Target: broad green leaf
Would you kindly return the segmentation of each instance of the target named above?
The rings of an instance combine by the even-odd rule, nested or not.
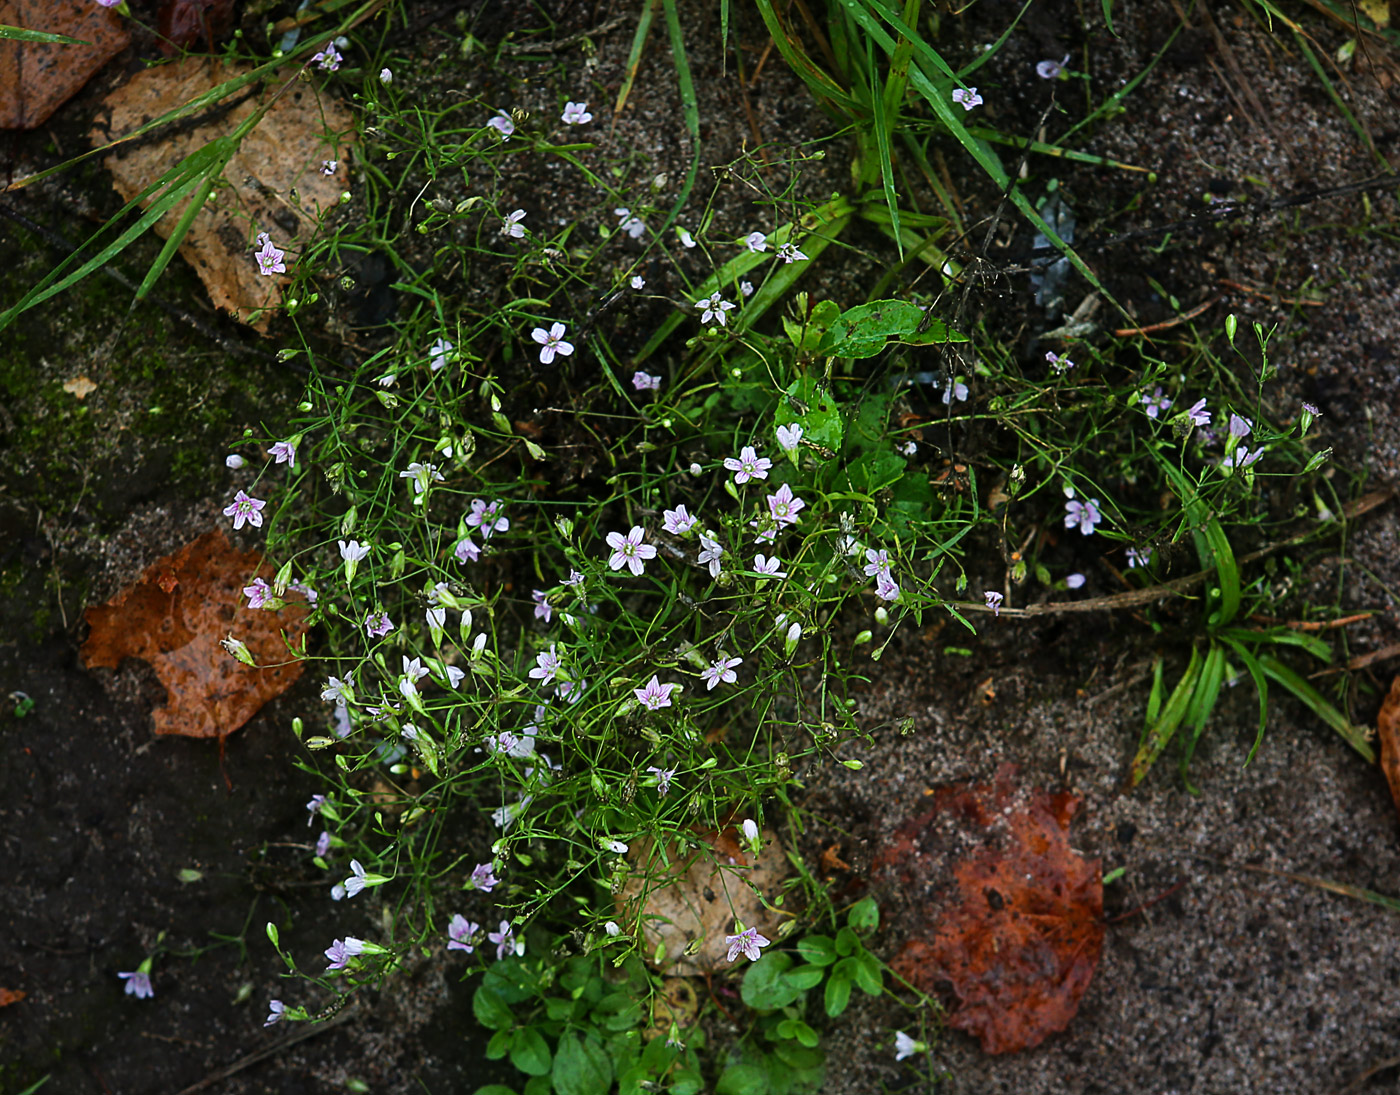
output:
[[[515,1018],[509,1007],[497,992],[483,984],[473,995],[473,1011],[476,1018],[483,1026],[495,1030],[505,1030],[515,1025]]]
[[[776,425],[801,424],[804,440],[835,453],[840,450],[844,434],[844,425],[839,404],[814,378],[803,376],[789,386],[776,411]]]
[[[524,1027],[517,1031],[515,1041],[510,1053],[511,1062],[521,1071],[532,1076],[546,1076],[552,1069],[552,1056],[545,1040],[538,1031],[530,1027]]]
[[[824,935],[808,935],[797,942],[797,949],[802,958],[813,965],[820,966],[825,966],[835,962],[838,956],[832,939]]]
[[[814,987],[819,984],[825,974],[824,965],[808,964],[788,972],[785,976],[786,981],[797,989],[805,991]]]
[[[739,1063],[728,1066],[721,1075],[716,1085],[716,1095],[765,1095],[770,1089],[768,1071],[760,1066],[750,1063]]]
[[[873,897],[867,897],[856,903],[849,911],[847,915],[847,925],[858,931],[869,930],[879,927],[879,907]]]
[[[851,993],[852,983],[848,977],[842,974],[833,973],[832,977],[828,980],[825,992],[824,1006],[827,1015],[834,1018],[842,1014],[848,1005]]]
[[[771,951],[762,955],[758,962],[753,962],[745,972],[741,986],[741,997],[747,1006],[760,1010],[771,1010],[783,1007],[793,1002],[800,994],[800,990],[783,976],[792,963],[791,957],[783,952]]]
[[[613,1079],[613,1066],[608,1056],[598,1042],[583,1038],[572,1032],[566,1032],[560,1039],[555,1055],[552,1073],[554,1088],[558,1095],[607,1095]]]
[[[514,1089],[503,1085],[493,1083],[477,1088],[472,1095],[517,1095]]]

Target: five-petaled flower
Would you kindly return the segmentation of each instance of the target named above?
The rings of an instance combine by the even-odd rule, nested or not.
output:
[[[488,503],[480,499],[472,500],[469,513],[465,517],[466,524],[479,530],[484,540],[489,539],[494,533],[507,531],[510,526],[509,520],[497,515],[502,503],[495,501]]]
[[[353,937],[347,937],[343,940],[335,939],[330,947],[323,952],[329,961],[328,970],[337,970],[345,968],[350,958],[360,955],[365,951],[363,941]],[[347,882],[347,893],[353,896],[356,891],[351,891]]]
[[[690,532],[697,522],[698,518],[688,513],[685,504],[679,504],[675,510],[667,509],[663,511],[663,527],[665,531],[674,535],[684,535]]]
[[[492,865],[488,863],[476,864],[467,886],[489,894],[500,881],[494,876]]]
[[[502,235],[513,238],[523,238],[525,234],[525,229],[522,222],[527,213],[522,209],[517,209],[504,217],[501,231]]]
[[[534,605],[533,616],[537,619],[542,619],[546,624],[552,621],[553,610],[544,591],[533,589],[531,594]]]
[[[523,955],[525,950],[524,940],[516,940],[512,927],[508,921],[501,920],[499,932],[490,932],[487,937],[490,942],[497,944],[497,952],[498,960],[503,959],[508,951],[512,952],[518,956]]]
[[[405,478],[409,479],[415,495],[419,495],[427,490],[431,482],[439,482],[444,481],[444,477],[434,464],[429,463],[425,464],[416,461],[409,464],[407,468],[399,473],[399,478]]]
[[[746,236],[743,241],[750,252],[759,253],[763,252],[767,250],[767,240],[765,234],[759,231],[755,231]]]
[[[235,530],[240,530],[245,522],[255,527],[262,527],[263,519],[260,511],[266,506],[266,502],[249,496],[244,491],[240,490],[236,492],[234,501],[222,511],[224,515],[233,518],[233,526]]]
[[[707,691],[712,690],[721,683],[733,683],[737,681],[737,675],[732,668],[742,663],[743,659],[738,657],[728,658],[721,652],[720,656],[708,667],[702,671],[701,676],[706,682]]]
[[[429,349],[431,371],[437,371],[445,367],[448,362],[448,356],[454,348],[453,343],[443,338],[439,337]]]
[[[352,876],[344,881],[343,885],[347,896],[354,897],[366,887],[367,883],[365,870],[358,860],[352,859],[350,865]]]
[[[263,578],[255,577],[250,585],[243,587],[242,591],[248,599],[248,608],[254,610],[262,608],[274,595],[273,590]]]
[[[1172,405],[1172,400],[1163,394],[1161,386],[1157,386],[1151,396],[1142,396],[1141,403],[1145,412],[1150,418],[1156,419]]]
[[[626,536],[618,532],[609,532],[606,537],[606,542],[613,550],[608,560],[609,567],[613,570],[620,570],[625,566],[629,568],[634,576],[639,576],[643,573],[645,561],[655,557],[657,553],[656,547],[643,543],[644,531],[640,526],[634,526]]]
[[[321,174],[328,177],[334,175],[338,166],[338,161],[333,159],[322,161],[320,169]]]
[[[1062,373],[1074,367],[1075,363],[1067,357],[1061,356],[1051,351],[1047,351],[1045,355],[1045,360],[1057,371]]]
[[[969,111],[983,103],[983,98],[977,94],[976,87],[954,89],[951,96],[953,102],[962,105],[965,111]]]
[[[902,1031],[897,1031],[895,1037],[896,1061],[900,1061],[919,1052],[920,1043]],[[1044,64],[1053,62],[1041,62]]]
[[[738,458],[728,457],[724,458],[724,467],[728,470],[734,472],[734,483],[741,485],[752,479],[766,479],[768,471],[773,464],[767,457],[758,457],[754,446],[744,446]]]
[[[797,249],[793,243],[787,242],[778,247],[776,255],[788,264],[795,262],[808,260],[808,256],[804,253]]]
[[[863,572],[868,576],[877,578],[881,574],[889,575],[891,566],[887,550],[883,549],[865,548],[865,555],[867,562],[863,568]]]
[[[549,650],[538,654],[536,658],[537,665],[527,673],[531,679],[536,679],[546,683],[552,680],[563,678],[561,657],[557,654],[555,645],[551,644]]]
[[[800,424],[794,423],[786,426],[781,425],[777,427],[776,432],[778,443],[786,453],[796,449],[804,433],[803,428]]]
[[[118,973],[118,977],[126,982],[124,990],[125,994],[133,995],[140,999],[150,998],[154,995],[149,972],[149,959],[136,971],[126,971]]]
[[[741,952],[752,961],[757,961],[761,956],[761,948],[770,945],[770,940],[758,933],[756,926],[741,930],[738,934],[725,936],[725,942],[728,947],[727,961],[733,963]]]
[[[551,364],[556,355],[570,356],[574,351],[573,344],[565,340],[566,326],[560,322],[554,322],[548,332],[539,327],[532,329],[531,338],[540,345],[539,359],[542,364]]]
[[[660,797],[666,797],[677,769],[666,769],[656,766],[648,766],[647,772],[656,776],[658,793]],[[614,935],[619,934],[615,931],[609,932]]]
[[[661,684],[657,676],[653,675],[643,688],[633,690],[636,697],[643,707],[652,711],[671,706],[671,691],[674,686]]]
[[[781,578],[787,576],[787,572],[780,570],[781,562],[775,557],[767,558],[761,553],[755,556],[753,564],[754,569],[757,573]]]
[[[645,279],[640,275],[633,275],[630,281],[630,285],[635,290],[641,290],[645,285]]]
[[[311,58],[321,69],[332,72],[338,70],[343,57],[337,50],[334,44],[328,44],[323,50],[317,53]]]
[[[711,296],[696,302],[696,308],[702,311],[701,322],[709,324],[712,320],[722,326],[727,326],[727,311],[737,307],[733,303],[723,299],[720,292],[716,290]]]
[[[638,239],[645,233],[645,223],[639,218],[633,215],[630,209],[623,207],[619,207],[612,210],[619,218],[619,230],[627,233],[631,239]],[[634,289],[642,286],[634,284]]]
[[[274,999],[269,1002],[269,1014],[263,1026],[269,1027],[285,1018],[285,1006],[282,1001]]]
[[[507,140],[515,132],[515,125],[511,118],[503,112],[498,112],[498,114],[487,121],[486,125],[495,131],[502,141]]]
[[[568,101],[562,113],[561,119],[565,124],[576,125],[585,124],[591,121],[593,116],[587,109],[587,103]]]
[[[698,539],[702,549],[698,554],[697,562],[708,566],[712,578],[717,578],[721,572],[721,560],[724,550],[720,543],[702,533]]]
[[[1194,426],[1209,426],[1212,419],[1211,412],[1206,409],[1207,400],[1203,396],[1185,412]]]
[[[269,453],[277,464],[286,463],[291,467],[295,467],[296,449],[296,444],[294,440],[274,442],[269,448]]]
[[[368,614],[365,623],[366,632],[369,637],[379,638],[393,631],[393,624],[387,613],[383,611],[373,611]]]
[[[1226,455],[1223,460],[1223,466],[1234,469],[1245,469],[1257,462],[1263,454],[1265,448],[1261,446],[1251,451],[1243,445],[1239,445],[1232,453]]]
[[[1000,592],[994,591],[984,591],[984,597],[986,606],[993,611],[994,616],[999,616],[999,610],[1003,603],[1004,597]]]
[[[797,523],[799,520],[798,513],[807,505],[803,500],[793,495],[790,485],[785,483],[780,486],[776,494],[767,496],[767,502],[772,519],[781,527]]]
[[[447,950],[459,950],[469,954],[473,952],[474,946],[471,940],[480,927],[477,923],[469,921],[460,914],[454,914],[449,923],[448,930],[449,942],[447,946]]]
[[[659,391],[661,383],[661,378],[639,370],[635,372],[632,381],[635,390],[640,391],[650,390]]]
[[[1074,498],[1071,489],[1067,488],[1066,514],[1064,524],[1067,529],[1078,527],[1083,535],[1091,535],[1095,530],[1095,526],[1103,520],[1098,506],[1099,502],[1097,498],[1082,502]]]
[[[327,683],[321,694],[321,700],[328,702],[347,703],[352,697],[352,677],[348,675],[344,682],[333,676],[328,677]],[[314,796],[313,802],[318,798],[324,801],[324,796]]]
[[[261,275],[266,276],[285,272],[286,268],[284,262],[285,252],[275,247],[267,236],[264,234],[260,236],[261,249],[255,256]]]

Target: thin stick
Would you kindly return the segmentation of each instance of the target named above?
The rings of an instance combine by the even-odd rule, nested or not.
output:
[[[309,1024],[303,1029],[282,1038],[269,1047],[244,1057],[230,1065],[211,1073],[196,1083],[180,1091],[177,1095],[191,1095],[232,1076],[253,1065],[276,1055],[296,1044],[330,1030],[357,1017],[359,1013],[357,1008],[352,1006],[324,1023]]]
[[[1221,300],[1218,296],[1207,301],[1188,312],[1179,315],[1168,320],[1146,326],[1118,329],[1111,332],[1117,337],[1126,337],[1151,333],[1169,329],[1190,321],[1199,316]]]

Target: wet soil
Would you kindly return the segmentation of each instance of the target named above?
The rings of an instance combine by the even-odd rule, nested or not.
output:
[[[189,324],[101,288],[95,279],[36,311],[24,339],[0,350],[6,394],[0,528],[0,693],[25,692],[36,704],[24,717],[0,713],[1,986],[28,994],[0,1012],[0,1093],[19,1092],[47,1074],[49,1092],[176,1092],[254,1053],[272,1052],[209,1091],[340,1091],[353,1079],[378,1092],[465,1091],[495,1079],[470,1019],[470,987],[433,960],[405,972],[361,1010],[297,1043],[260,1025],[284,969],[263,935],[270,920],[299,964],[315,968],[323,947],[351,930],[309,861],[305,803],[318,786],[298,765],[290,718],[320,707],[308,680],[228,740],[226,749],[149,735],[160,686],[138,665],[91,673],[80,667],[81,607],[112,595],[154,559],[212,527],[231,483],[221,458],[244,425],[299,397],[300,379],[267,362],[236,365]],[[1381,777],[1301,707],[1274,696],[1266,742],[1247,768],[1255,703],[1243,685],[1228,696],[1193,760],[1194,797],[1166,759],[1137,792],[1119,790],[1139,733],[1151,657],[1184,665],[1191,614],[1164,609],[1155,633],[1142,615],[986,621],[975,638],[935,627],[902,631],[856,697],[875,744],[855,751],[867,767],[807,773],[815,841],[838,842],[857,873],[932,786],[1018,763],[1028,783],[1073,789],[1086,803],[1071,832],[1078,850],[1126,873],[1106,891],[1108,931],[1097,975],[1072,1026],[1034,1050],[992,1059],[956,1032],[936,1045],[934,1074],[893,1063],[892,1032],[910,1020],[886,1002],[861,999],[825,1032],[831,1093],[878,1091],[1242,1093],[1336,1091],[1395,1052],[1400,995],[1394,913],[1241,864],[1400,893],[1400,831]],[[1223,314],[1277,328],[1270,349],[1281,375],[1265,392],[1278,419],[1310,399],[1343,496],[1397,483],[1400,463],[1400,261],[1394,188],[1316,198],[1272,210],[1263,203],[1368,179],[1397,157],[1395,49],[1375,40],[1347,72],[1346,103],[1376,144],[1369,153],[1289,37],[1224,4],[1189,9],[1186,29],[1170,3],[1115,5],[1115,38],[1094,6],[1039,5],[978,77],[989,117],[1005,131],[1034,135],[1053,92],[1061,100],[1045,124],[1052,136],[1085,116],[1082,86],[1035,78],[1035,63],[1070,52],[1096,103],[1163,56],[1116,116],[1092,128],[1087,150],[1155,171],[1155,181],[1117,169],[1030,158],[1035,185],[1053,176],[1079,219],[1085,257],[1132,318],[1108,326],[1157,323],[1182,310],[1221,297],[1199,322],[1157,335],[1160,356],[1186,355],[1196,338],[1220,347]],[[1291,582],[1295,601],[1377,613],[1335,637],[1341,659],[1399,641],[1400,536],[1394,502],[1370,513],[1350,535],[1284,553],[1270,579]],[[731,161],[761,140],[819,140],[831,127],[773,57],[747,97],[720,65],[718,13],[699,3],[681,5],[701,100],[703,168]],[[627,15],[589,57],[581,49],[461,68],[452,88],[540,112],[584,86],[602,103],[617,93],[633,24],[621,5],[560,4],[551,13],[558,39]],[[598,142],[636,176],[666,173],[671,201],[692,160],[662,34],[656,32],[627,112]],[[1025,273],[995,276],[968,298],[969,315],[1017,340],[1063,321],[1035,310]],[[457,13],[488,43],[511,30],[490,5],[422,4],[414,33],[423,50],[453,49]],[[1014,5],[991,0],[943,22],[939,46],[964,63],[1015,18]],[[605,217],[576,177],[513,178],[531,216]],[[68,206],[111,211],[101,172],[87,174],[75,193],[49,187],[13,199],[35,220],[58,226]],[[854,302],[872,269],[848,255],[813,270],[819,294]],[[713,235],[741,235],[755,213],[748,187],[718,187]],[[1358,672],[1347,696],[1355,722],[1371,722],[1393,662]],[[844,186],[844,144],[801,173],[802,194],[819,198]],[[1118,589],[1095,544],[1074,544],[1060,561],[1089,576],[1085,595]],[[29,257],[0,275],[6,301],[49,253],[3,222],[0,237]],[[885,913],[876,951],[889,959],[911,929],[898,892],[879,893]],[[736,4],[730,33],[751,72],[767,40],[754,14]],[[997,269],[1025,265],[1031,235],[1009,221],[986,256]],[[153,1000],[125,998],[117,975],[157,948]],[[1291,11],[1324,56],[1334,54],[1349,32],[1303,9]],[[1000,195],[972,177],[955,181],[972,223],[995,212]],[[175,270],[159,292],[202,315],[199,287]],[[86,131],[89,92],[54,119],[59,140]],[[80,405],[60,384],[92,362],[100,389]],[[8,145],[18,163],[53,155],[38,134]],[[989,550],[973,588],[1001,588],[1001,556]],[[1199,219],[1208,192],[1232,198],[1239,214]],[[1109,243],[1115,235],[1191,218],[1191,227]],[[680,293],[684,275],[658,267],[656,287]],[[1393,1069],[1355,1090],[1394,1090]],[[253,337],[206,317],[226,337],[249,344]],[[1068,310],[1089,291],[1071,281]]]

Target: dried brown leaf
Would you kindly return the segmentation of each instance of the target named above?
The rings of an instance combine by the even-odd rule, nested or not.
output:
[[[765,908],[753,888],[769,894],[787,873],[787,858],[774,832],[763,831],[760,854],[751,865],[741,846],[734,826],[701,834],[702,847],[685,853],[676,846],[667,847],[665,864],[653,840],[633,841],[630,857],[636,871],[616,898],[619,918],[630,932],[640,923],[646,960],[669,974],[687,976],[727,967],[726,935],[732,934],[735,918],[770,938],[776,938],[777,918]],[[658,944],[664,944],[664,956],[659,963],[654,960]],[[694,954],[684,953],[695,940],[702,941]]]
[[[86,609],[90,633],[81,651],[85,666],[116,668],[126,656],[148,661],[168,691],[167,704],[154,710],[155,733],[222,738],[243,725],[269,700],[282,693],[301,676],[303,665],[288,652],[282,636],[297,647],[305,631],[305,606],[291,602],[278,612],[248,609],[241,588],[255,572],[271,576],[257,552],[240,552],[229,544],[222,530],[213,531],[148,567],[142,579],[107,604]],[[229,633],[243,640],[256,660],[269,668],[253,668],[235,660],[219,644]]]
[[[0,24],[65,35],[88,44],[74,45],[0,40],[0,129],[31,129],[43,124],[55,110],[80,89],[109,60],[128,45],[130,39],[120,15],[89,0],[0,0]]]
[[[1385,775],[1398,810],[1400,810],[1400,674],[1392,680],[1392,685],[1377,717],[1377,735],[1379,746],[1380,765]]]
[[[949,787],[935,793],[933,809],[903,825],[876,861],[876,869],[921,897],[929,918],[920,937],[909,940],[891,965],[897,973],[928,993],[950,984],[959,1003],[948,1024],[976,1035],[987,1053],[1002,1053],[1032,1047],[1069,1024],[1092,977],[1102,946],[1102,879],[1098,861],[1087,861],[1069,847],[1068,825],[1080,802],[1072,796],[1015,787],[1015,767],[1003,765],[990,786]]]
[[[319,215],[336,206],[349,181],[345,155],[354,132],[353,119],[332,95],[319,93],[314,83],[296,82],[282,92],[227,165],[222,176],[226,185],[217,188],[196,218],[179,252],[194,267],[215,305],[265,333],[272,314],[266,312],[253,322],[252,312],[279,304],[284,277],[261,275],[254,257],[256,235],[265,230],[285,253],[288,267],[316,230]],[[189,58],[140,73],[103,100],[107,116],[92,131],[93,140],[107,141],[124,135],[248,70],[210,58]],[[229,110],[217,109],[205,124],[156,131],[158,139],[118,146],[104,161],[121,196],[128,201],[189,154],[235,129],[266,99],[278,93],[284,82],[279,80],[251,98],[237,93]],[[183,202],[156,223],[155,232],[167,238],[186,208]],[[338,161],[330,177],[320,174],[326,160]]]

